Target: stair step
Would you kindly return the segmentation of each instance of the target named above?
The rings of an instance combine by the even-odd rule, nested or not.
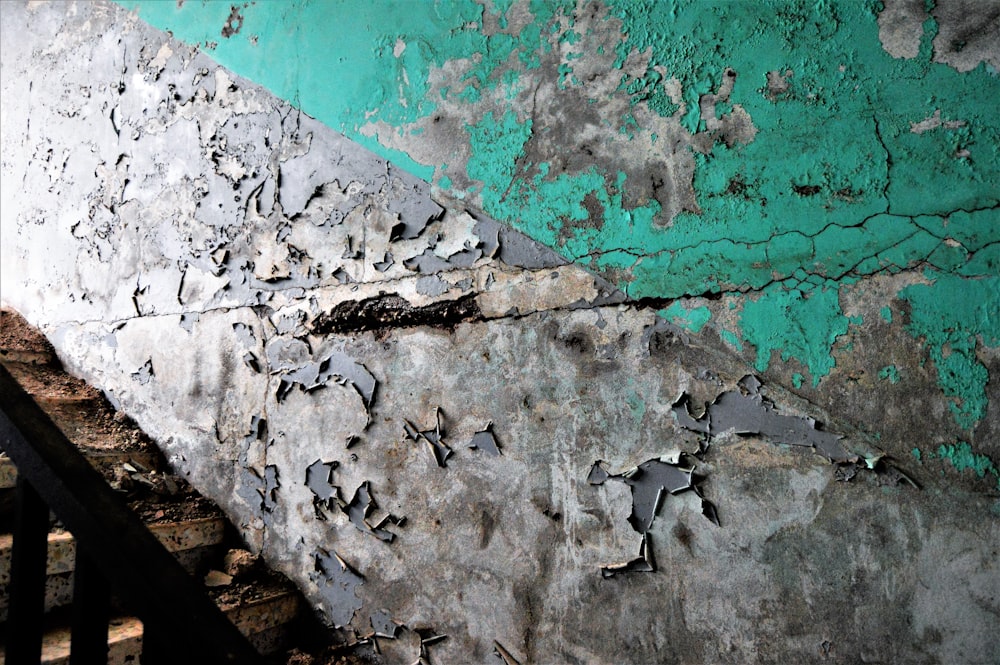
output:
[[[225,529],[225,520],[221,517],[210,517],[184,521],[150,525],[150,529],[168,550],[176,554],[184,567],[192,572],[198,568],[205,557],[205,549],[222,543]],[[69,532],[49,533],[48,546],[46,592],[45,606],[47,611],[70,604],[72,600],[72,574],[75,565],[76,543]],[[6,621],[8,606],[8,587],[10,578],[12,534],[0,534],[0,621]]]
[[[26,321],[14,310],[3,308],[0,312],[0,361],[30,362],[38,364],[57,364],[58,360],[53,348],[46,338]]]
[[[157,451],[96,450],[87,448],[80,448],[87,458],[99,471],[114,465],[128,463],[137,468],[156,469],[162,465],[161,454]],[[0,490],[8,490],[16,487],[17,475],[17,470],[11,459],[0,453]]]
[[[262,654],[269,655],[277,652],[281,645],[276,638],[288,624],[297,617],[299,606],[298,595],[291,591],[276,591],[254,601],[223,609],[228,617]],[[132,617],[114,618],[109,627],[109,665],[138,664],[142,649],[143,624],[139,619]],[[44,638],[41,665],[68,665],[70,654],[70,629],[66,626],[46,632]],[[4,656],[0,652],[0,665],[4,664]]]

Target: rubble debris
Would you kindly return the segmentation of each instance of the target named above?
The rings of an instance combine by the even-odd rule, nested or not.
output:
[[[702,416],[695,418],[690,409],[690,396],[685,392],[672,406],[677,422],[686,429],[706,434],[709,438],[728,432],[733,432],[739,435],[764,435],[786,444],[811,447],[832,462],[844,463],[857,461],[857,457],[847,452],[839,442],[842,436],[819,429],[819,425],[813,418],[781,415],[777,411],[773,402],[764,398],[760,392],[761,382],[756,376],[746,375],[738,383],[739,390],[723,392],[706,408]]]
[[[208,571],[204,578],[204,584],[208,587],[213,587],[227,586],[231,584],[234,578],[230,575],[213,569]]]
[[[652,549],[650,545],[650,537],[648,533],[643,533],[640,545],[638,557],[624,563],[601,565],[601,571],[602,577],[606,579],[620,574],[638,572],[656,572],[655,562],[652,555]]]
[[[475,432],[468,446],[471,450],[482,450],[492,456],[501,456],[502,452],[493,431],[493,422],[490,420],[483,430]]]
[[[393,621],[391,613],[387,610],[383,609],[379,609],[370,615],[370,623],[376,637],[392,639],[396,639],[402,629],[400,625]]]
[[[224,572],[233,578],[240,578],[252,572],[256,567],[259,561],[259,557],[244,549],[229,549],[225,555],[223,562]]]
[[[499,641],[494,640],[493,644],[494,650],[494,654],[503,661],[504,665],[521,665],[521,662],[514,657]]]
[[[404,429],[406,437],[416,442],[424,441],[429,447],[438,466],[444,469],[447,465],[446,461],[453,453],[452,449],[445,443],[442,431],[442,413],[439,406],[435,410],[435,428],[419,432],[414,425],[408,421],[404,419]]]
[[[371,492],[370,481],[366,481],[358,487],[350,503],[341,505],[341,509],[358,530],[368,533],[385,542],[392,542],[397,535],[383,528],[387,524],[391,523],[398,526],[404,524],[405,518],[399,518],[391,514],[387,514],[374,526],[368,522],[368,517],[379,507]]]
[[[470,293],[453,300],[439,301],[423,306],[415,307],[397,294],[383,294],[357,301],[346,301],[336,306],[329,312],[320,315],[314,322],[313,332],[318,335],[341,334],[388,328],[401,328],[421,326],[452,327],[462,322],[480,320],[481,313],[474,294]]]
[[[321,549],[314,554],[315,570],[309,577],[316,584],[319,593],[325,601],[330,611],[328,615],[338,629],[350,624],[355,612],[362,607],[362,600],[358,598],[355,591],[357,587],[364,583],[364,577],[352,567],[336,552],[331,552]]]

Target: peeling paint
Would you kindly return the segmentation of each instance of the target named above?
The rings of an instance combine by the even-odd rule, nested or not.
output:
[[[633,297],[672,298],[722,292],[760,292],[746,300],[739,330],[729,330],[736,347],[747,341],[757,347],[756,369],[763,371],[776,351],[784,361],[801,360],[817,385],[834,367],[830,349],[850,325],[834,300],[839,288],[860,276],[911,269],[927,261],[949,274],[971,277],[986,256],[944,256],[941,240],[925,234],[917,217],[996,211],[998,199],[990,183],[1000,179],[1000,127],[991,111],[1000,83],[995,75],[997,51],[983,26],[963,27],[960,10],[863,1],[824,9],[807,5],[613,1],[604,4],[524,3],[485,8],[469,2],[422,6],[402,20],[375,5],[367,9],[382,20],[332,40],[331,8],[313,3],[248,8],[243,14],[263,43],[292,59],[289,48],[315,55],[315,72],[331,70],[319,63],[345,62],[336,95],[313,83],[313,68],[290,78],[264,64],[258,49],[235,37],[216,47],[215,56],[335,127],[546,245],[606,276]],[[224,21],[221,11],[131,1],[142,17],[196,44],[213,40],[207,29]],[[518,16],[518,31],[485,27],[506,24],[509,14]],[[293,24],[297,40],[275,39]],[[969,428],[978,412],[974,406],[961,420]],[[449,75],[461,75],[465,87],[453,89]],[[976,47],[955,48],[960,33]],[[816,278],[808,290],[799,285],[803,276]],[[203,12],[213,20],[190,20]],[[558,120],[566,112],[577,121]]]
[[[739,383],[738,390],[723,392],[706,408],[700,417],[695,418],[691,412],[690,396],[683,394],[673,406],[673,412],[680,426],[712,437],[731,432],[737,434],[758,434],[767,436],[780,443],[810,447],[831,461],[838,462],[851,462],[857,457],[847,451],[840,443],[841,435],[820,430],[817,423],[813,418],[781,415],[772,401],[764,398],[760,392],[762,384],[758,378],[747,374]]]
[[[315,571],[311,576],[327,606],[328,615],[336,627],[349,625],[356,611],[362,608],[362,603],[355,590],[364,583],[364,577],[356,571],[336,552],[321,551],[315,554]]]

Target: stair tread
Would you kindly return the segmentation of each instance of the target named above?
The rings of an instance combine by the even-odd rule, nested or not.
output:
[[[0,308],[0,357],[9,356],[36,357],[43,358],[47,363],[57,362],[55,352],[52,346],[44,336],[15,311],[7,308]]]
[[[298,608],[298,598],[292,591],[282,591],[273,593],[246,604],[222,609],[240,630],[247,637],[287,624],[295,618]],[[115,617],[109,626],[109,649],[121,654],[140,653],[143,628],[142,621],[135,617]],[[45,632],[44,638],[41,663],[48,665],[68,662],[71,636],[69,626],[60,626]],[[4,660],[0,656],[0,664]]]
[[[282,626],[294,620],[297,616],[299,601],[297,594],[291,590],[270,590],[266,595],[249,602],[234,606],[221,608],[246,637]],[[140,653],[143,625],[137,617],[114,617],[109,624],[109,649],[120,654]],[[48,665],[67,662],[69,657],[71,635],[69,626],[57,626],[44,633],[41,663]],[[5,661],[0,651],[0,665]]]
[[[13,377],[59,427],[71,441],[86,450],[108,450],[154,452],[156,448],[146,435],[125,416],[117,413],[101,393],[81,380],[71,376],[60,368],[19,362],[6,362],[0,357],[0,361]]]
[[[222,542],[225,528],[225,519],[221,515],[148,525],[150,529],[170,552],[177,552],[200,547],[216,545]],[[48,553],[47,574],[52,575],[70,572],[74,569],[76,544],[71,532],[61,530],[50,533],[48,537]],[[10,558],[13,540],[12,534],[0,534],[0,587],[9,583]]]

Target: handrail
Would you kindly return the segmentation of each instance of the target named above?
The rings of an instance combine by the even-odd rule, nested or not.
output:
[[[30,500],[35,491],[74,536],[90,576],[95,571],[112,585],[116,593],[144,624],[143,662],[162,659],[169,662],[263,664],[263,658],[173,556],[162,545],[55,424],[3,367],[0,365],[0,445],[18,469],[19,493]],[[13,562],[18,560],[18,535],[15,531]],[[11,616],[15,613],[12,589]],[[177,660],[178,652],[183,654],[184,661]]]

